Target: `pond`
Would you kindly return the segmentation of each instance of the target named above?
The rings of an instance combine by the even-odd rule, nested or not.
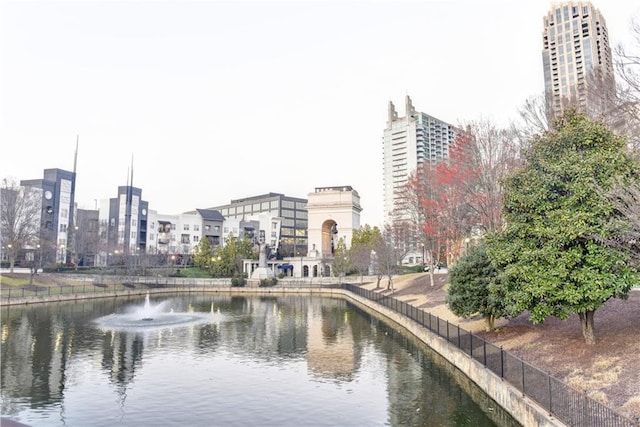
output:
[[[174,294],[141,298],[112,298],[3,308],[1,316],[1,415],[31,426],[463,426],[518,426],[515,421],[446,361],[405,332],[397,330],[343,299],[297,296],[240,297],[203,294]]]

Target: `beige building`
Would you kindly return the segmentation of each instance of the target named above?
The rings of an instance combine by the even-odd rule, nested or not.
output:
[[[563,2],[554,4],[544,19],[543,42],[542,57],[543,61],[546,103],[556,115],[569,105],[576,105],[583,111],[590,112],[599,110],[598,101],[603,101],[602,86],[595,90],[594,86],[603,84],[607,88],[613,88],[613,72],[612,56],[606,22],[601,13],[589,2]]]
[[[449,158],[449,146],[453,145],[457,130],[454,126],[421,112],[416,111],[408,94],[405,98],[405,116],[400,118],[393,103],[389,101],[387,126],[384,130],[383,139],[383,165],[384,223],[389,223],[398,204],[402,199],[401,191],[408,182],[409,176],[414,173],[417,167],[427,161],[436,161]]]
[[[281,260],[268,260],[266,264],[275,274],[282,273],[288,277],[328,277],[333,276],[332,264],[339,239],[343,240],[346,247],[350,248],[353,231],[360,228],[360,212],[362,211],[359,194],[350,186],[337,186],[333,187],[316,187],[313,193],[309,193],[307,202],[308,228],[309,249],[306,255],[285,257]],[[255,270],[259,267],[259,263],[254,260],[244,260],[244,272],[251,276]]]

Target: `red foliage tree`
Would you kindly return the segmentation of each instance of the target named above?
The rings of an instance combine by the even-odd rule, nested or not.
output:
[[[502,193],[501,180],[517,161],[518,151],[510,132],[497,129],[488,122],[470,124],[465,131],[458,135],[450,150],[448,159],[435,162],[426,162],[419,166],[411,176],[402,191],[401,204],[398,208],[398,216],[409,218],[418,225],[420,240],[432,265],[436,263],[445,255],[448,265],[459,256],[462,243],[474,230],[493,231],[502,227]]]

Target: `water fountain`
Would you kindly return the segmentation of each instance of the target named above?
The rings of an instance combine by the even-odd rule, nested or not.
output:
[[[159,328],[194,325],[204,323],[210,323],[216,321],[219,316],[212,313],[202,313],[182,311],[175,311],[170,306],[171,300],[166,300],[156,304],[151,304],[149,292],[147,293],[143,305],[137,305],[129,307],[124,313],[115,313],[95,319],[95,323],[104,330],[129,330]]]

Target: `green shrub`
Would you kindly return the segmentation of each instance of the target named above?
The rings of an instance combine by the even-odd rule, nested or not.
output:
[[[245,285],[245,278],[242,276],[233,276],[231,279],[231,283],[232,287],[241,287]]]
[[[274,278],[262,279],[261,278],[259,287],[271,287],[276,285],[277,284],[277,280],[274,276]]]

